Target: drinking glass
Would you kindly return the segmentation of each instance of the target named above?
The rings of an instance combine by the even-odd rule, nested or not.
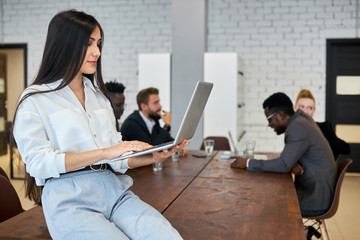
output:
[[[213,154],[214,146],[215,141],[210,139],[206,139],[208,140],[204,140],[205,151],[207,156],[211,156]]]
[[[248,158],[252,158],[254,157],[254,153],[255,145],[256,144],[255,140],[254,140],[249,139],[245,141],[245,148],[246,146],[245,153],[245,157]]]
[[[174,152],[172,156],[172,161],[175,162],[179,161],[181,153],[179,149],[178,151]]]
[[[154,173],[155,172],[157,172],[162,171],[163,163],[164,162],[159,162],[161,163],[155,163],[152,165]]]

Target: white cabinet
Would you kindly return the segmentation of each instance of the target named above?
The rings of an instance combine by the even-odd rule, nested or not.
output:
[[[244,115],[243,84],[243,64],[237,53],[205,53],[204,58],[204,81],[214,83],[214,87],[210,96],[204,112],[204,137],[211,136],[228,136],[228,132],[231,131],[231,132],[236,144],[244,129],[243,121]]]
[[[143,54],[139,54],[138,63],[139,71],[139,75],[138,77],[139,81],[138,90],[150,87],[154,87],[159,89],[159,95],[161,104],[163,109],[167,111],[171,111],[170,106],[170,96],[171,60],[171,55],[168,53],[145,53]]]

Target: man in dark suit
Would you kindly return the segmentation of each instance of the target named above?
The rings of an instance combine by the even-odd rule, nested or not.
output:
[[[317,215],[324,213],[330,206],[334,194],[336,179],[336,169],[333,155],[329,144],[313,119],[300,110],[294,112],[291,100],[288,96],[283,93],[275,93],[265,100],[263,104],[264,112],[269,123],[267,124],[279,135],[285,132],[285,146],[279,158],[268,160],[247,159],[242,157],[236,157],[236,160],[230,166],[234,168],[246,168],[252,171],[261,171],[286,173],[291,171],[292,168],[297,162],[300,167],[299,175],[295,175],[295,185],[302,215],[304,216]]]
[[[170,113],[162,110],[162,107],[160,103],[159,92],[157,88],[151,88],[142,89],[137,95],[137,102],[139,110],[133,112],[124,122],[121,128],[122,139],[125,141],[136,140],[142,141],[148,143],[152,145],[156,145],[174,140],[170,135],[171,117]],[[159,119],[162,118],[165,124],[163,127],[160,126]]]

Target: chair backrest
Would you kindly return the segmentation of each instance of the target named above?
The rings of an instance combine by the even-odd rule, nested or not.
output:
[[[330,207],[327,211],[327,212],[321,215],[316,217],[316,219],[327,219],[333,217],[336,213],[339,205],[340,195],[341,188],[342,184],[348,166],[354,161],[348,158],[349,159],[345,159],[339,166],[337,170],[337,176],[338,174],[333,200]]]
[[[0,167],[0,175],[6,177],[10,182],[10,180],[5,171]]]
[[[21,205],[20,199],[19,198],[14,188],[9,180],[5,177],[1,175],[0,176],[0,222],[2,222],[10,218],[23,212],[24,210]]]
[[[214,146],[214,150],[225,150],[229,151],[231,150],[229,141],[227,137],[221,136],[209,136],[204,139],[204,140],[211,139],[213,139],[215,142]],[[200,150],[204,150],[204,142],[203,142],[200,148]]]

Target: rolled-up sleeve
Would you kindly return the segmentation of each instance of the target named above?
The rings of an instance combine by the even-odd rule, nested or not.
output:
[[[30,99],[26,99],[20,106],[17,112],[14,127],[14,137],[23,160],[26,165],[26,170],[29,174],[37,179],[37,184],[42,186],[45,181],[45,179],[53,177],[59,177],[60,173],[65,173],[65,153],[62,153],[54,149],[49,139],[45,129],[44,123],[37,111],[36,107]]]

